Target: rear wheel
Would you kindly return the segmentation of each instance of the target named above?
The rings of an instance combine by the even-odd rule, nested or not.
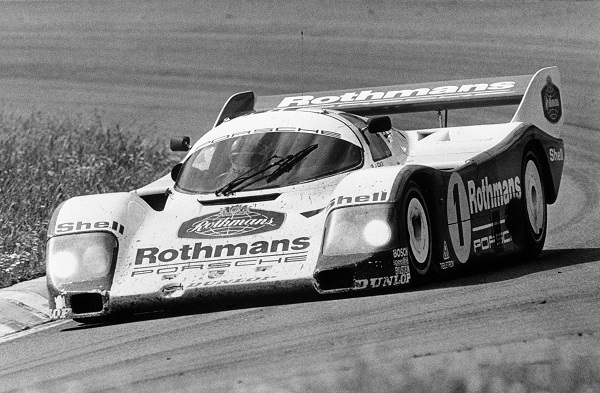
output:
[[[407,236],[411,267],[414,279],[418,279],[423,277],[430,271],[432,264],[432,244],[433,244],[431,223],[426,203],[422,193],[418,185],[414,182],[410,182],[404,195],[403,206],[403,216],[406,236]]]
[[[533,258],[539,255],[543,248],[545,241],[547,226],[547,207],[544,190],[544,186],[539,161],[533,151],[528,151],[524,157],[522,171],[523,186],[522,195],[522,209],[524,228],[523,234],[524,248],[523,254],[527,257]]]

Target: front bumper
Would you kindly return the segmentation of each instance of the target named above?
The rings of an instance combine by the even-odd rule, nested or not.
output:
[[[287,280],[241,283],[232,285],[222,285],[211,287],[184,287],[174,283],[165,286],[157,291],[140,294],[119,294],[115,291],[106,291],[97,289],[58,291],[49,286],[50,297],[49,301],[52,317],[56,319],[62,319],[91,320],[109,315],[132,315],[150,312],[199,312],[214,311],[228,307],[233,304],[243,306],[247,304],[278,302],[286,300],[292,302],[309,297],[316,294],[312,277],[306,277],[291,280]]]
[[[368,254],[363,254],[332,256],[321,256],[314,275],[316,288],[319,293],[336,293],[379,288],[406,285],[411,282],[411,277],[408,254],[408,250],[404,247]]]

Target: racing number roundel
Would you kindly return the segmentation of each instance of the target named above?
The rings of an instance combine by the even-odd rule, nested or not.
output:
[[[449,181],[447,195],[447,209],[448,227],[451,240],[456,256],[460,263],[465,263],[468,259],[470,254],[471,240],[471,227],[469,205],[466,191],[464,183],[461,177],[457,172],[453,172]]]

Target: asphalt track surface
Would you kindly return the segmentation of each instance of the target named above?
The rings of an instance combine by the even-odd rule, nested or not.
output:
[[[225,97],[254,86],[264,93],[369,86],[485,76],[529,74],[542,67],[556,64],[561,70],[567,122],[563,135],[566,147],[565,171],[558,201],[549,208],[549,227],[545,250],[537,261],[511,261],[475,269],[406,291],[392,291],[365,296],[317,299],[301,294],[245,305],[228,304],[220,309],[189,315],[155,315],[104,326],[84,326],[71,321],[46,324],[0,343],[0,391],[254,391],[268,387],[277,391],[315,381],[350,378],[366,363],[378,371],[405,364],[430,370],[456,368],[471,364],[506,362],[526,364],[600,354],[600,212],[598,103],[600,96],[598,3],[578,2],[453,3],[445,6],[434,2],[385,10],[396,3],[357,2],[336,14],[313,3],[300,10],[291,5],[279,13],[273,2],[244,2],[242,9],[215,6],[214,14],[222,16],[204,31],[196,32],[204,40],[197,56],[213,54],[206,70],[194,74],[195,101],[190,105],[188,83],[177,84],[171,77],[145,86],[135,78],[123,84],[136,93],[146,89],[169,96],[180,119],[180,130],[195,120],[208,125]],[[44,101],[35,81],[47,89],[51,78],[42,66],[39,73],[7,74],[2,79],[16,91],[20,88],[23,106],[27,97],[37,97],[39,106],[51,108],[51,99]],[[103,92],[105,101],[117,102],[124,87],[115,81],[113,98],[110,92],[110,61],[98,73],[104,80],[83,79],[72,83],[80,91]],[[176,47],[162,64],[185,62],[189,50]],[[17,45],[3,43],[0,49],[26,64],[27,47],[17,57]],[[483,117],[502,115],[501,111],[461,114],[461,120],[480,121]],[[100,23],[93,32],[106,32],[106,51],[119,49]],[[316,14],[318,21],[302,23],[291,16],[294,11],[307,20]],[[354,30],[345,23],[359,15],[365,16]],[[155,105],[165,114],[170,107],[157,97]],[[155,11],[153,22],[175,16]],[[51,82],[67,90],[71,86],[55,79]],[[298,44],[300,30],[305,31],[303,48]],[[303,62],[299,69],[297,49],[302,49]],[[69,72],[56,64],[54,75]],[[264,19],[280,23],[254,22],[262,14]],[[41,8],[64,3],[38,3]],[[126,99],[135,108],[135,94]],[[159,43],[169,43],[168,33]],[[147,31],[148,43],[155,36]],[[191,105],[203,110],[185,109]],[[431,121],[423,116],[417,122]],[[79,40],[67,44],[76,47]]]

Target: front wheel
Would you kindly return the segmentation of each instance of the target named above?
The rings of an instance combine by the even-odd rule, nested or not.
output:
[[[428,210],[422,193],[418,185],[414,182],[410,182],[404,195],[403,204],[403,222],[406,235],[407,236],[411,270],[415,279],[423,278],[430,270],[432,266],[432,246],[433,242],[431,224]]]
[[[74,318],[73,319],[74,321],[79,323],[88,325],[95,324],[105,324],[110,322],[110,319],[105,316],[97,316],[95,317]]]

